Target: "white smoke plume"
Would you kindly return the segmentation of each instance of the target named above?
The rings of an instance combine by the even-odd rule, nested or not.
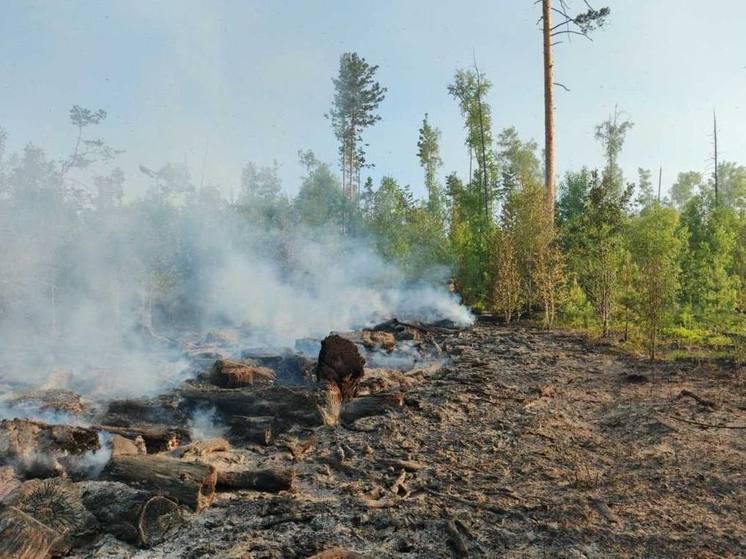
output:
[[[446,287],[447,274],[430,275],[431,281],[410,282],[396,266],[383,260],[366,240],[340,235],[338,228],[271,222],[224,200],[215,188],[190,188],[188,177],[173,169],[159,173],[158,183],[141,200],[121,201],[122,176],[94,177],[98,190],[77,189],[39,149],[31,147],[14,159],[0,161],[0,389],[7,391],[38,387],[67,388],[99,400],[113,397],[149,395],[182,381],[190,372],[184,349],[198,350],[207,331],[232,328],[236,334],[233,352],[249,347],[292,347],[298,338],[321,338],[331,331],[365,327],[393,316],[405,319],[449,319],[461,325],[473,320],[469,312]]]

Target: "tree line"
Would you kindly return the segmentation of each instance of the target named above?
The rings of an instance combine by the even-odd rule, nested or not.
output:
[[[376,79],[377,68],[354,52],[341,55],[328,119],[339,144],[340,173],[307,149],[297,154],[305,172],[296,196],[285,195],[276,164],[246,163],[239,180],[239,195],[228,201],[217,184],[197,186],[185,164],[168,163],[155,170],[141,165],[139,179],[148,185],[144,196],[126,200],[124,193],[128,177],[115,164],[119,151],[91,133],[106,119],[106,113],[75,106],[69,114],[75,137],[68,156],[56,161],[31,143],[18,154],[5,153],[5,132],[0,133],[0,212],[6,248],[0,279],[0,319],[31,315],[41,331],[60,329],[61,303],[80,291],[111,307],[112,322],[119,321],[121,307],[137,307],[140,322],[152,328],[197,321],[201,308],[189,297],[202,274],[195,260],[216,258],[208,243],[195,241],[195,230],[203,240],[219,230],[234,243],[286,259],[286,240],[295,235],[336,235],[364,240],[413,280],[450,281],[451,286],[473,310],[494,312],[507,321],[536,316],[547,328],[560,324],[644,340],[653,358],[662,332],[708,330],[719,332],[740,328],[746,265],[746,167],[720,160],[709,177],[694,171],[680,172],[667,197],[654,190],[651,170],[640,169],[633,181],[623,175],[619,160],[632,123],[616,111],[594,129],[604,161],[602,168],[584,167],[560,177],[555,211],[547,202],[546,167],[536,142],[523,139],[514,127],[496,129],[489,99],[492,83],[478,66],[457,70],[446,89],[463,116],[469,170],[465,176],[442,172],[441,131],[425,113],[412,149],[421,166],[425,196],[420,200],[394,177],[360,180],[367,166],[364,131],[382,119],[378,111],[387,91]],[[92,281],[74,264],[94,252],[111,260]],[[137,247],[136,265],[126,264],[131,247]],[[43,294],[44,305],[29,304]]]

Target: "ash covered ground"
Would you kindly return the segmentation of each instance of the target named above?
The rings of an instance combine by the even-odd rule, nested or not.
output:
[[[596,558],[619,557],[742,557],[746,552],[746,396],[746,371],[729,363],[683,362],[649,365],[587,342],[582,336],[479,323],[468,329],[427,327],[423,330],[400,328],[392,353],[378,345],[358,386],[358,399],[383,394],[400,394],[400,400],[370,414],[348,416],[335,426],[284,425],[267,445],[237,440],[213,417],[202,420],[202,437],[225,436],[231,444],[189,459],[214,465],[218,471],[292,471],[291,488],[266,491],[218,488],[210,504],[198,513],[183,506],[175,523],[147,548],[115,538],[101,521],[65,553],[77,558],[285,558],[328,557],[537,557]],[[415,349],[429,358],[407,364],[401,360]],[[377,356],[400,360],[397,367],[375,363]],[[160,399],[160,405],[184,395],[176,392]],[[69,482],[79,486],[110,482]]]

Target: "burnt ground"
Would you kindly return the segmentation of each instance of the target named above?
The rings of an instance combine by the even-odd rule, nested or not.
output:
[[[294,464],[297,471],[296,489],[291,493],[223,493],[207,511],[190,517],[187,524],[167,542],[149,551],[127,547],[107,535],[76,557],[303,558],[336,546],[376,558],[504,557],[509,558],[721,558],[746,556],[746,371],[733,366],[687,362],[650,365],[590,344],[580,335],[479,324],[472,329],[440,336],[439,344],[453,357],[440,369],[389,375],[383,382],[407,386],[406,407],[391,415],[360,419],[353,427],[294,432],[281,438],[273,447],[251,449],[257,464]]]

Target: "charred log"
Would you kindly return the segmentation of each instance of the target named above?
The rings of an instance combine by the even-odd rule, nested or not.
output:
[[[127,483],[135,486],[157,490],[179,503],[198,511],[210,506],[214,497],[216,478],[216,470],[212,465],[195,462],[189,462],[168,457],[148,455],[144,456],[124,456],[112,458],[104,473],[108,479]]]
[[[90,412],[90,403],[82,398],[80,395],[70,390],[62,389],[49,388],[25,392],[7,401],[8,405],[18,408],[31,407],[36,410],[66,413],[70,415],[77,416]]]
[[[322,342],[316,370],[317,381],[325,381],[334,383],[338,386],[343,402],[356,396],[358,384],[364,373],[365,360],[360,355],[357,348],[353,342],[338,335],[334,334],[325,338]]]
[[[280,491],[292,489],[295,476],[294,470],[287,468],[272,468],[268,469],[233,471],[228,470],[222,471],[218,471],[217,478],[217,484],[218,488],[230,490],[236,490],[247,489],[259,491],[275,493]]]
[[[229,422],[233,416],[275,417],[279,426],[295,424],[306,426],[334,425],[338,422],[341,400],[339,391],[335,384],[323,383],[313,387],[297,387],[277,385],[272,386],[234,389],[222,389],[209,386],[191,384],[187,383],[182,389],[182,395],[188,400],[194,402],[206,402],[212,404]]]
[[[390,352],[394,350],[396,346],[396,338],[392,333],[383,331],[373,330],[364,330],[361,334],[361,341],[364,347],[369,350],[383,350],[387,352]]]
[[[267,367],[275,372],[280,383],[287,385],[310,385],[313,381],[313,374],[315,365],[315,361],[300,354],[289,351],[279,354],[270,354],[262,352],[249,350],[242,352],[242,358],[247,359],[263,367]]]
[[[150,492],[133,488],[120,482],[98,481],[80,483],[82,504],[96,517],[101,529],[126,542],[147,547],[161,543],[170,531],[182,525],[185,519],[177,502],[160,495],[155,495]]]
[[[75,426],[55,425],[22,419],[0,420],[0,460],[13,464],[26,477],[53,477],[67,470],[65,461],[68,457],[81,455],[90,451],[97,451],[100,447],[98,433],[93,429]]]
[[[112,425],[97,425],[93,427],[98,430],[120,435],[127,438],[137,440],[138,436],[143,440],[148,453],[156,453],[171,450],[185,443],[190,441],[189,431],[185,429],[166,425],[152,425],[143,424],[123,427]]]
[[[111,456],[113,457],[131,455],[146,454],[146,448],[144,440],[139,436],[134,440],[130,439],[119,434],[112,434],[109,444],[111,448]]]
[[[47,559],[51,556],[52,548],[61,538],[59,534],[47,526],[39,522],[29,515],[13,507],[8,507],[0,511],[0,559]]]
[[[274,436],[274,417],[264,417],[232,416],[230,423],[230,427],[229,436],[232,440],[244,442],[250,442],[264,446],[271,444]]]
[[[119,426],[127,426],[133,423],[160,424],[166,424],[171,425],[184,423],[188,418],[188,413],[180,407],[178,398],[173,395],[167,395],[151,399],[133,399],[115,400],[110,402],[106,412],[99,422]]]
[[[217,386],[225,388],[236,388],[255,385],[256,384],[271,384],[276,380],[277,376],[273,370],[269,368],[242,362],[229,360],[218,360],[214,363],[209,377],[211,382]]]
[[[231,446],[229,442],[223,438],[212,438],[193,442],[185,446],[174,449],[169,454],[174,457],[190,460],[202,458],[212,453],[219,452],[226,452],[230,450]]]
[[[3,503],[30,516],[42,525],[54,531],[57,536],[51,550],[55,555],[64,554],[82,539],[92,534],[96,526],[95,518],[86,510],[81,501],[80,493],[76,485],[69,480],[58,478],[46,480],[31,480],[24,483],[4,499]]]

